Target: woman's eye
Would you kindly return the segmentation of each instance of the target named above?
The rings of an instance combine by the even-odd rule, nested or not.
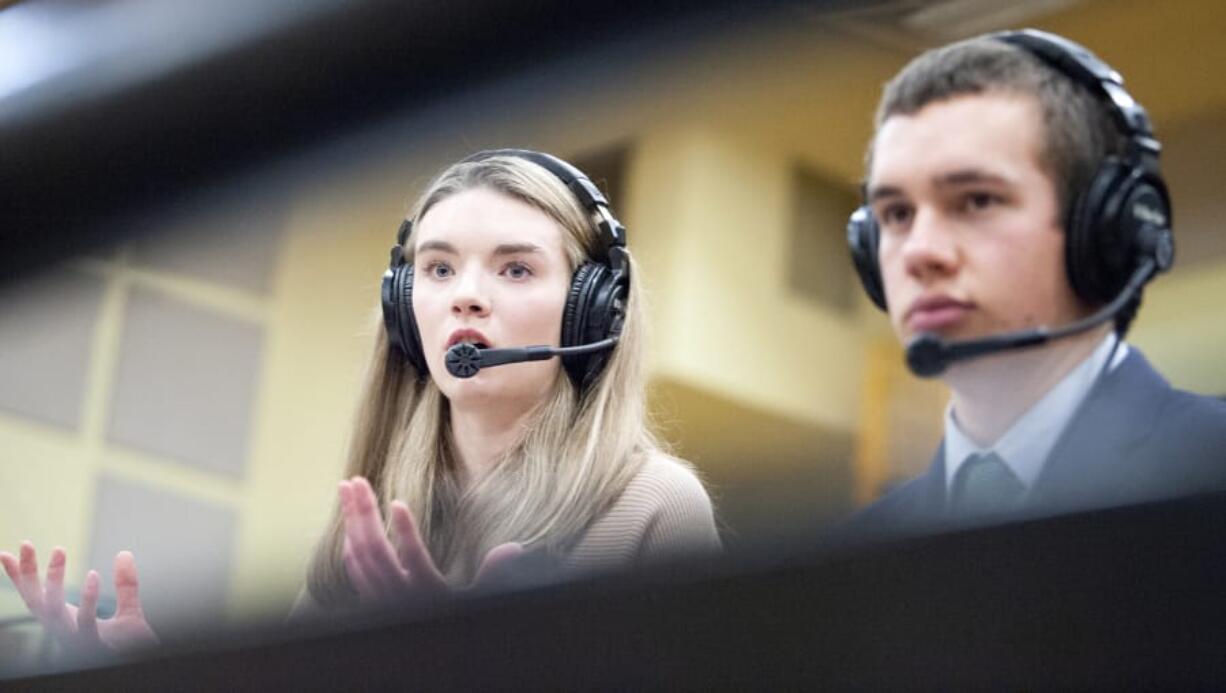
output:
[[[436,261],[428,264],[425,269],[428,275],[435,278],[442,279],[449,277],[453,274],[453,270],[446,263]]]
[[[508,277],[515,280],[525,279],[533,274],[529,268],[520,262],[509,263],[502,272]]]

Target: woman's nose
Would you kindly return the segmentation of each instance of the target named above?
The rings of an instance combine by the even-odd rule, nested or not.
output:
[[[476,273],[468,272],[466,277],[461,278],[457,285],[452,300],[451,312],[456,315],[473,315],[480,316],[488,314],[490,309],[490,301],[487,293],[482,288],[483,283]]]

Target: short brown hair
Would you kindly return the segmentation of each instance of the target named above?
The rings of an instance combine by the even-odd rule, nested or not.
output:
[[[1071,202],[1086,188],[1099,165],[1108,155],[1123,155],[1128,138],[1120,131],[1105,102],[1086,87],[1048,65],[1026,50],[987,36],[980,36],[927,51],[916,58],[886,84],[875,117],[876,131],[893,115],[913,115],[930,103],[958,96],[997,92],[1030,95],[1037,99],[1042,113],[1044,143],[1038,161],[1054,183],[1063,223],[1068,221]],[[870,144],[867,158],[870,162],[875,139]]]

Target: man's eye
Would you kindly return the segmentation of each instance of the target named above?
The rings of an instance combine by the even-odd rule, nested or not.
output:
[[[997,203],[999,200],[998,196],[984,192],[977,192],[966,195],[963,201],[963,207],[965,211],[978,211],[986,209]]]
[[[880,211],[878,218],[881,224],[885,226],[893,227],[905,225],[910,219],[911,214],[911,210],[908,206],[900,204],[896,204],[887,206]]]

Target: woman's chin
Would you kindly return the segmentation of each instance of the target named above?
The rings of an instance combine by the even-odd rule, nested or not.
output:
[[[467,408],[511,406],[522,406],[525,401],[533,398],[534,389],[524,387],[524,383],[503,377],[497,373],[481,372],[468,379],[450,378],[445,382],[439,382],[440,390],[453,406]]]
[[[454,403],[462,403],[486,401],[499,396],[504,389],[491,374],[480,372],[471,377],[462,379],[449,376],[435,380],[439,389],[448,400]]]
[[[482,370],[470,378],[457,378],[448,374],[436,379],[436,385],[453,406],[470,407],[486,407],[508,405],[520,407],[531,407],[547,396],[558,374],[558,366],[545,363],[517,364]]]

